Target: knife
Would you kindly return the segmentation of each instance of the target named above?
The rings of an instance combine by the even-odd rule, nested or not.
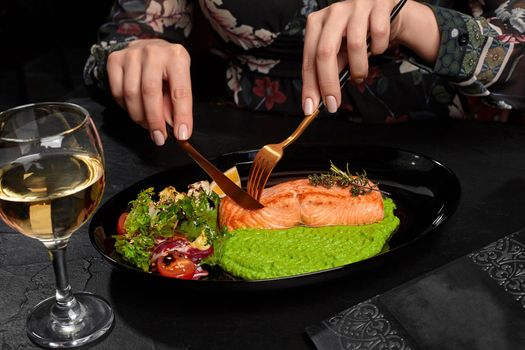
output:
[[[181,148],[187,152],[190,156],[217,184],[226,195],[227,195],[240,206],[246,209],[260,209],[264,207],[261,203],[249,195],[226,176],[201,154],[187,141],[176,140]]]

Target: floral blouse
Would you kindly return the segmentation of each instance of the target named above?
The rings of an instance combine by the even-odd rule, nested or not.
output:
[[[343,91],[343,102],[339,112],[349,116],[351,120],[388,123],[448,116],[458,118],[505,121],[513,120],[525,121],[525,37],[525,0],[456,0],[457,9],[445,0],[439,6],[431,5],[441,31],[441,45],[434,67],[427,67],[407,51],[394,45],[383,55],[371,58],[369,75],[361,85],[347,84]],[[329,0],[200,0],[123,0],[117,0],[111,10],[110,21],[100,28],[98,43],[93,46],[83,74],[87,86],[99,88],[109,94],[106,67],[107,56],[112,52],[124,48],[130,40],[157,37],[184,44],[190,35],[195,11],[200,10],[214,30],[220,45],[213,49],[229,62],[225,75],[225,85],[233,102],[240,107],[256,110],[273,111],[289,114],[301,114],[301,70],[304,30],[307,15],[334,2]]]

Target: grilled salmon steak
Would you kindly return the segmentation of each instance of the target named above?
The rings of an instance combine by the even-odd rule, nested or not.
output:
[[[380,192],[375,190],[356,196],[351,193],[349,189],[336,186],[329,188],[311,185],[308,179],[300,179],[281,183],[264,190],[260,200],[265,207],[261,209],[253,210],[245,209],[239,206],[227,196],[220,201],[219,216],[220,225],[231,231],[240,228],[288,228],[301,225],[315,227],[333,225],[359,225],[375,223],[382,220],[384,215],[383,200]],[[377,189],[376,185],[369,183],[373,188]]]

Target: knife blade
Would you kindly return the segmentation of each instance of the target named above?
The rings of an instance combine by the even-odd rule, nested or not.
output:
[[[240,206],[246,209],[260,209],[264,207],[261,203],[249,195],[226,176],[201,154],[187,141],[176,140],[177,142],[182,149],[187,152],[194,161],[210,176],[212,180],[216,182],[223,192],[227,195]]]

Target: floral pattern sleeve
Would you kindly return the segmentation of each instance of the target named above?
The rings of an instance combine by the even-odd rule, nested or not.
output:
[[[509,109],[525,110],[525,80],[521,75],[525,68],[525,61],[521,59],[525,51],[525,3],[521,0],[507,0],[496,8],[492,17],[472,17],[456,11],[435,6],[430,6],[434,12],[441,31],[441,44],[437,59],[434,67],[429,69],[433,73],[444,77],[464,95],[475,97],[481,97],[483,101],[500,109]]]
[[[84,68],[84,79],[86,86],[94,91],[99,90],[109,92],[106,68],[106,61],[110,53],[125,48],[131,40],[150,38],[162,38],[171,42],[184,42],[188,37],[192,29],[193,3],[189,0],[148,0],[144,1],[128,0],[117,0],[113,5],[110,15],[110,20],[99,29],[99,38],[97,43],[92,46],[90,55]]]
[[[445,117],[505,122],[510,121],[525,122],[525,0],[433,0],[430,6],[436,17],[441,34],[441,42],[437,60],[432,68],[427,66],[397,44],[393,44],[383,55],[370,57],[368,77],[360,84],[346,84],[342,92],[342,103],[338,114],[354,122],[381,123],[395,123]],[[254,111],[269,111],[287,115],[302,116],[301,99],[302,81],[301,76],[302,54],[307,15],[340,0],[254,0],[246,1],[230,0],[115,0],[109,21],[100,28],[98,43],[93,46],[84,73],[85,83],[96,96],[109,97],[106,68],[107,58],[111,52],[124,48],[130,41],[140,38],[163,38],[171,42],[184,42],[190,34],[194,7],[210,25],[214,35],[212,52],[225,60],[224,89],[228,96],[219,95],[239,107]]]

